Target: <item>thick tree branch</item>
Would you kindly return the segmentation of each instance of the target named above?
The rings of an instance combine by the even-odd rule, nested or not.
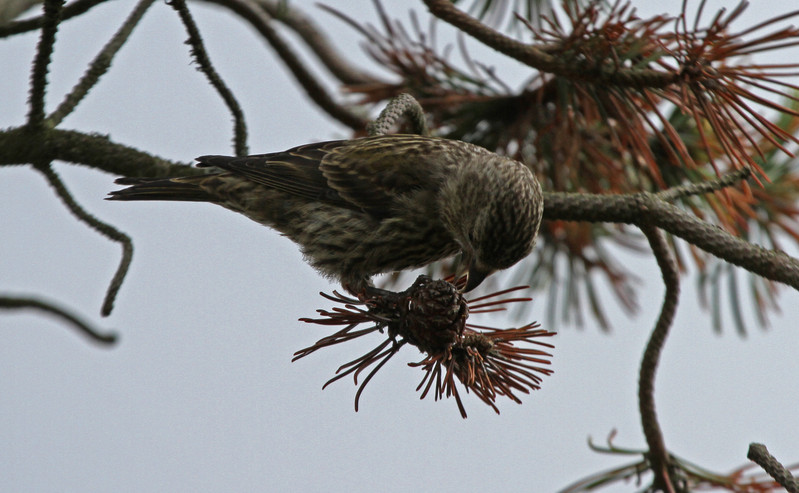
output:
[[[653,225],[682,239],[717,257],[770,280],[781,282],[799,290],[799,261],[780,251],[769,250],[736,237],[718,227],[703,221],[675,206],[657,198],[656,194],[647,193],[610,195],[579,193],[563,193],[552,192],[544,194],[544,219],[553,220],[621,223],[641,226]]]
[[[0,131],[0,166],[47,162],[59,160],[87,166],[119,176],[136,177],[153,177],[182,176],[203,174],[204,171],[185,164],[160,158],[128,146],[111,141],[107,136],[96,134],[87,134],[76,131],[54,129],[32,130],[26,127],[18,127]]]

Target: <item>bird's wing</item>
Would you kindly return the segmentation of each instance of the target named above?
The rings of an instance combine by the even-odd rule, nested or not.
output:
[[[431,139],[413,135],[395,135],[397,134],[354,140],[334,149],[322,160],[320,168],[331,188],[335,189],[341,197],[376,216],[388,216],[398,197],[411,192],[434,186],[431,179],[429,167],[425,165],[436,148]]]
[[[213,155],[197,157],[198,167],[216,167],[268,187],[293,195],[308,199],[328,202],[344,206],[349,205],[328,183],[320,168],[320,163],[331,150],[345,144],[348,141],[330,141],[303,145],[281,152],[240,157],[218,156]]]
[[[297,196],[366,211],[377,217],[391,216],[396,197],[428,185],[429,179],[424,164],[425,156],[434,150],[430,145],[430,140],[411,135],[389,135],[344,141],[330,141],[304,145],[282,152],[242,157],[204,156],[197,158],[200,166],[215,166],[266,186]]]

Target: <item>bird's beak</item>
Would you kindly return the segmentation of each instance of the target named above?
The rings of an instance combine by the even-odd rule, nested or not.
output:
[[[464,292],[470,292],[482,283],[486,277],[492,273],[493,271],[482,267],[478,265],[473,261],[470,266],[469,270],[467,274],[467,283],[463,291]]]

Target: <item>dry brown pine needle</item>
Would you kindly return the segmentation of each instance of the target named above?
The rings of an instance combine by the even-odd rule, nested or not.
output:
[[[425,354],[425,359],[408,365],[423,369],[424,375],[417,389],[422,391],[421,399],[432,392],[435,399],[453,396],[463,417],[466,412],[457,387],[456,380],[499,413],[495,400],[501,395],[521,404],[520,394],[539,389],[543,375],[551,375],[549,350],[555,346],[539,339],[555,335],[533,323],[517,328],[503,329],[467,324],[469,314],[503,311],[508,303],[530,301],[530,298],[499,298],[527,287],[523,286],[501,291],[467,301],[455,285],[443,280],[433,280],[427,276],[420,276],[410,288],[400,293],[371,288],[362,299],[349,298],[334,291],[333,295],[321,294],[326,298],[341,305],[328,310],[317,310],[321,318],[300,320],[310,323],[344,327],[340,330],[295,353],[294,360],[304,357],[322,348],[348,341],[375,332],[383,333],[387,337],[371,351],[339,367],[336,373],[324,386],[352,374],[357,386],[360,373],[372,368],[360,384],[355,399],[356,412],[362,391],[372,377],[406,344],[411,344]]]

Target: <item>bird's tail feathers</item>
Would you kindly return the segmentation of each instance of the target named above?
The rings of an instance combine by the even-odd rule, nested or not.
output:
[[[147,178],[120,178],[114,182],[121,185],[132,185],[127,188],[110,192],[106,200],[150,200],[183,201],[214,202],[214,198],[195,183],[197,179],[187,178],[157,179]]]

